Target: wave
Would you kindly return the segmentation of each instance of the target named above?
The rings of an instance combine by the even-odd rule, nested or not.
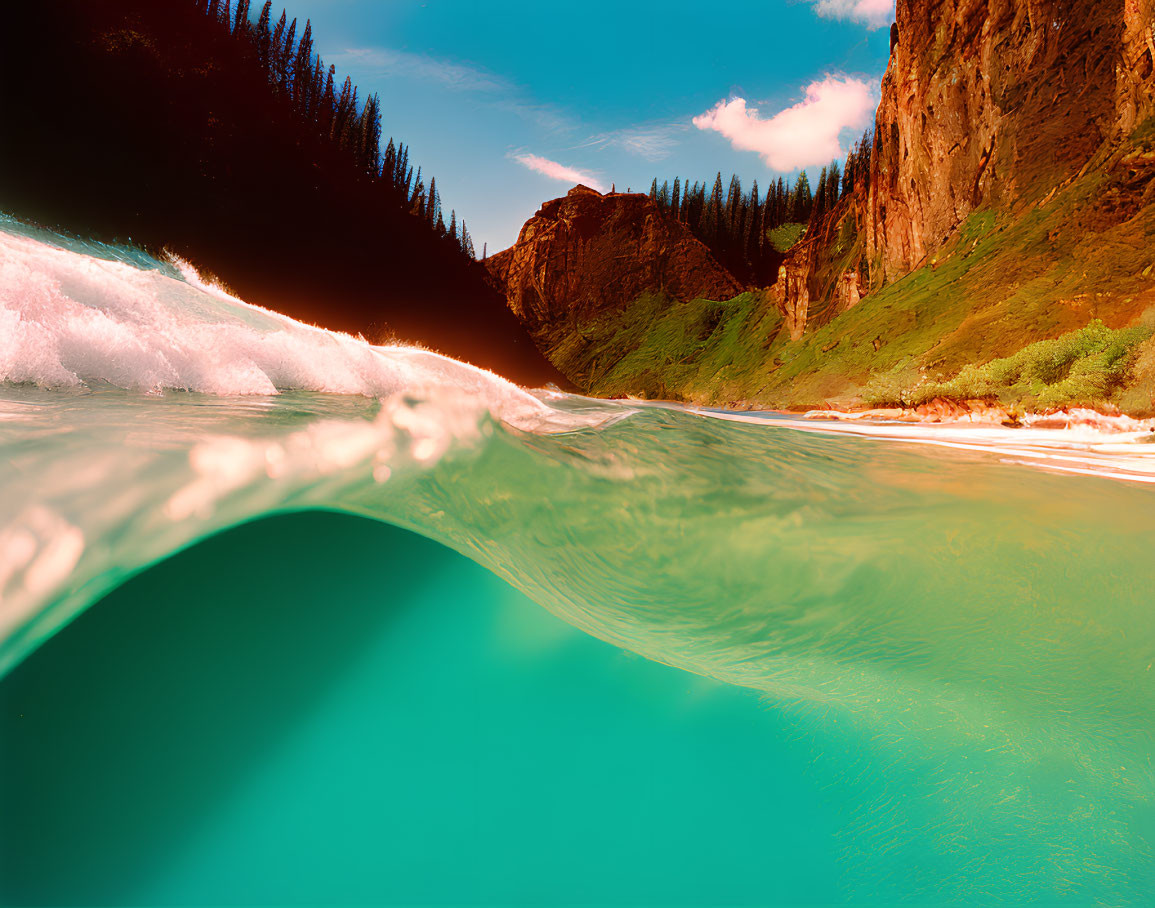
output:
[[[1143,435],[1054,438],[1048,435],[833,426],[584,399],[549,391],[532,392],[428,351],[371,345],[251,307],[166,265],[7,225],[0,239],[0,453],[8,466],[0,479],[0,671],[8,670],[72,617],[134,573],[223,529],[277,512],[318,509],[362,515],[420,533],[466,555],[581,630],[659,662],[757,691],[775,708],[805,716],[827,741],[842,735],[868,753],[872,773],[920,765],[923,781],[899,796],[936,799],[933,813],[912,826],[898,807],[872,803],[852,820],[859,855],[920,841],[953,862],[919,890],[946,899],[1129,893],[1147,883],[1155,786],[1152,767],[1155,629],[1149,609],[1155,574],[1149,548],[1155,523],[1149,488],[1092,475],[1054,475],[1051,467],[1129,478],[1148,470]]]
[[[0,903],[18,905],[518,904],[531,892],[534,904],[754,904],[840,901],[838,818],[822,778],[806,778],[811,756],[789,717],[769,715],[749,692],[659,666],[601,643],[554,618],[478,565],[424,537],[366,519],[310,511],[260,520],[203,541],[117,588],[20,664],[0,685],[0,810],[6,829],[21,830],[0,848]],[[870,782],[839,793],[839,801],[866,800]]]
[[[526,428],[567,428],[589,422],[581,417],[567,416],[495,374],[413,346],[373,346],[361,338],[321,329],[246,303],[201,276],[189,264],[177,258],[162,262],[111,247],[67,239],[0,218],[0,381],[56,389],[88,387],[95,383],[154,394],[173,389],[216,395],[269,395],[288,390],[381,397],[447,387],[471,397],[504,422]]]

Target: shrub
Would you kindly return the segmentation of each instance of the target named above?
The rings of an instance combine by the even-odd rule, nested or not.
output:
[[[1152,329],[1143,326],[1111,330],[1097,320],[1082,329],[1029,345],[1012,355],[980,366],[967,365],[950,381],[927,383],[911,390],[907,396],[914,405],[939,397],[954,399],[1026,399],[1043,408],[1093,404],[1107,400],[1124,382],[1138,346],[1152,334]]]

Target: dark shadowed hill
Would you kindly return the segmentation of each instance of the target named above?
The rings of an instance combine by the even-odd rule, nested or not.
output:
[[[531,385],[565,381],[545,359],[487,279],[485,269],[413,215],[333,143],[303,122],[288,101],[271,87],[254,47],[187,0],[45,0],[6,7],[0,48],[0,209],[38,223],[105,240],[131,241],[155,251],[166,248],[218,276],[246,300],[328,328],[362,334],[376,342],[392,337],[421,344]]]

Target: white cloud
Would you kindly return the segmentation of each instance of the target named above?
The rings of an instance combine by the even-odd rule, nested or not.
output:
[[[514,160],[533,171],[540,173],[552,179],[563,181],[572,184],[582,183],[601,192],[605,191],[604,185],[596,177],[589,173],[533,154],[524,153],[513,156]]]
[[[576,148],[619,148],[649,161],[658,161],[669,157],[677,142],[676,135],[689,128],[683,123],[630,127],[593,136]]]
[[[557,107],[527,100],[525,91],[514,82],[474,65],[383,47],[347,49],[333,56],[332,62],[340,69],[353,70],[355,79],[361,75],[415,80],[434,84],[451,91],[478,93],[485,96],[484,103],[513,114],[545,132],[558,134],[570,132],[577,128],[570,116]]]
[[[877,28],[887,26],[894,20],[895,0],[816,0],[815,9],[818,15],[828,18],[849,19],[862,23],[871,28]]]
[[[536,103],[515,99],[506,99],[494,102],[496,108],[513,114],[526,122],[547,133],[560,134],[573,132],[577,127],[575,121],[563,110],[553,105]]]
[[[331,61],[340,68],[347,67],[375,75],[406,77],[435,83],[452,90],[483,92],[511,92],[514,88],[513,84],[501,77],[471,65],[388,48],[354,48],[335,55]]]
[[[692,119],[698,129],[716,131],[728,139],[735,149],[758,152],[771,170],[790,171],[809,166],[825,164],[846,154],[840,140],[844,130],[862,131],[869,125],[878,102],[877,94],[864,80],[844,77],[829,77],[806,87],[806,99],[764,120],[742,97],[720,102],[709,111]]]

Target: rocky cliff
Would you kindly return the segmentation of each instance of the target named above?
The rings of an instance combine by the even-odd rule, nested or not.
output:
[[[778,284],[781,306],[796,340],[807,326],[820,327],[868,293],[900,279],[936,257],[971,214],[984,210],[1013,216],[1045,201],[1087,172],[1097,154],[1104,159],[1155,111],[1153,0],[943,0],[935,3],[897,0],[891,58],[882,83],[869,178],[783,263]],[[846,236],[853,235],[857,247],[848,255]]]
[[[677,306],[646,297],[628,304],[639,287],[676,286],[675,278],[698,277],[706,253],[607,226],[614,219],[603,213],[576,226],[585,207],[610,204],[588,190],[545,207],[497,266],[512,305],[535,329],[579,313],[545,345],[552,361],[584,388],[601,395],[640,394],[738,406],[775,407],[909,405],[943,397],[1008,407],[1115,406],[1134,415],[1155,414],[1155,0],[898,0],[891,55],[882,86],[869,167],[856,168],[857,185],[823,217],[814,220],[782,265],[774,290],[729,297],[736,288],[715,280],[673,292],[717,300]]]
[[[896,10],[897,38],[883,82],[877,118],[865,234],[867,259],[876,265],[872,284],[899,279],[939,248],[973,210],[988,207],[1008,207],[1024,199],[1039,198],[1077,174],[1105,141],[1129,131],[1151,110],[1151,0],[946,0],[934,3],[899,0]]]
[[[607,309],[619,309],[648,291],[661,291],[681,301],[702,297],[715,300],[732,298],[742,290],[739,284],[685,226],[662,214],[653,200],[643,194],[603,193],[579,184],[564,197],[546,202],[523,227],[514,246],[487,259],[489,271],[503,290],[510,307],[533,333],[585,320]]]

